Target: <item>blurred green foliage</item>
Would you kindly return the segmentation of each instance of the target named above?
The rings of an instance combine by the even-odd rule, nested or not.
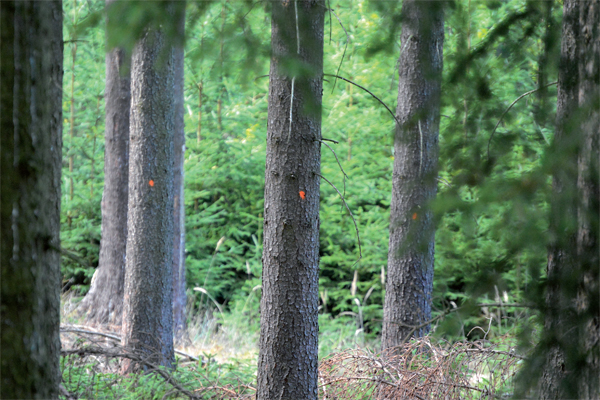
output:
[[[450,2],[446,12],[443,92],[440,133],[439,194],[434,206],[437,222],[433,315],[464,306],[437,325],[439,334],[449,338],[465,337],[476,325],[488,329],[487,337],[526,330],[535,315],[526,308],[481,309],[477,303],[519,303],[542,300],[540,289],[546,260],[549,178],[544,156],[554,132],[555,85],[523,98],[503,117],[504,112],[520,95],[556,80],[557,48],[556,31],[560,23],[561,7],[520,0],[472,2],[466,0]],[[188,3],[185,75],[186,141],[185,169],[186,261],[188,288],[203,287],[217,303],[233,310],[241,307],[261,283],[262,227],[270,32],[270,18],[263,3],[206,1]],[[380,330],[388,237],[394,121],[385,108],[366,93],[346,82],[325,76],[323,99],[323,137],[340,143],[331,145],[349,178],[345,179],[334,154],[322,146],[322,172],[344,195],[359,227],[363,255],[359,263],[359,250],[354,225],[335,189],[321,182],[320,290],[322,322],[334,329],[333,316],[355,321],[356,332],[371,341]],[[65,1],[64,152],[62,220],[62,247],[84,259],[85,265],[63,256],[63,277],[84,293],[98,260],[103,160],[104,25],[101,21],[84,30],[73,28],[91,15],[97,19],[104,2]],[[335,13],[326,16],[325,73],[341,75],[368,89],[394,110],[397,96],[397,61],[399,53],[400,5],[392,2],[358,0],[352,2],[330,1]],[[199,291],[189,291],[197,308],[213,308],[212,300]],[[74,116],[75,137],[70,138],[71,74],[75,71]],[[73,40],[78,40],[75,64],[69,52]],[[481,330],[474,330],[469,338],[483,337]],[[74,156],[74,171],[69,173],[69,157]],[[72,176],[74,197],[69,196]]]

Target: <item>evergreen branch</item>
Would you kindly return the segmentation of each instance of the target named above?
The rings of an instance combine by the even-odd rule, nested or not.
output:
[[[388,106],[380,99],[370,91],[364,87],[348,79],[338,75],[330,74],[324,74],[325,76],[329,76],[344,80],[345,81],[363,90],[369,94],[386,108],[390,114],[398,124],[400,126],[400,122]]]
[[[515,100],[511,103],[509,107],[504,111],[494,128],[492,132],[488,141],[487,149],[488,157],[488,161],[490,158],[490,147],[491,141],[498,127],[502,121],[504,117],[517,102],[523,98],[536,92],[558,83],[558,81],[556,81],[543,86],[527,92],[521,95]]]
[[[511,13],[491,29],[481,42],[479,42],[461,61],[457,62],[456,66],[450,75],[449,83],[455,82],[461,73],[462,74],[474,59],[486,53],[488,49],[496,40],[498,38],[505,34],[512,25],[521,20],[526,18],[535,13],[535,9],[528,5],[525,10]]]
[[[340,197],[344,205],[348,211],[354,224],[356,232],[359,249],[359,257],[353,265],[352,267],[358,263],[362,258],[362,248],[359,234],[359,230],[355,219],[344,197],[334,184],[320,174],[316,172],[315,171],[315,175],[319,176],[321,179],[325,180],[328,184],[334,188]]]
[[[92,265],[86,260],[74,253],[62,247],[61,246],[59,250],[61,254],[61,255],[66,256],[80,265],[87,268],[92,268]]]

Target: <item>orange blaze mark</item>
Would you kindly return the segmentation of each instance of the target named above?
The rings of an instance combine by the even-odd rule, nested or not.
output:
[[[303,201],[304,200],[306,199],[306,193],[303,191],[299,191],[299,194]]]
[[[154,186],[154,182],[155,181],[151,180],[150,179],[149,184],[152,188]]]
[[[417,213],[415,213],[412,215],[412,219],[415,220],[417,219]]]

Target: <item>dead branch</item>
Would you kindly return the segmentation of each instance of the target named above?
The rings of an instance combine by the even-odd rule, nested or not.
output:
[[[511,103],[509,107],[504,111],[494,128],[489,138],[487,147],[488,159],[490,159],[490,145],[493,137],[498,127],[502,121],[504,117],[517,102],[523,98],[538,91],[553,85],[557,85],[559,81],[555,81],[546,85],[527,92],[521,95],[515,100]]]
[[[121,337],[117,335],[105,333],[104,332],[92,331],[85,329],[78,328],[73,326],[61,325],[60,328],[60,332],[70,333],[85,334],[100,336],[112,339],[119,342],[121,341]],[[188,358],[190,360],[198,362],[200,361],[199,358],[184,352],[180,350],[175,349],[174,352],[178,354]]]
[[[446,399],[451,400],[489,398],[503,398],[512,387],[512,379],[517,369],[517,363],[523,358],[519,355],[499,350],[488,341],[462,342],[453,344],[449,349],[445,345],[433,344],[428,337],[414,340],[401,346],[379,354],[370,353],[363,350],[350,350],[334,354],[322,360],[319,369],[320,391],[326,399],[351,400],[362,398]]]
[[[354,224],[357,236],[357,238],[359,249],[359,257],[354,264],[355,266],[362,258],[362,248],[359,234],[359,230],[355,219],[353,214],[350,209],[344,197],[334,184],[320,174],[315,172],[315,175],[319,176],[321,179],[325,180],[328,184],[334,188],[340,197],[344,205],[348,211]]]
[[[61,356],[77,355],[81,357],[92,355],[102,355],[111,358],[125,358],[148,368],[150,372],[156,373],[181,393],[193,400],[202,399],[186,389],[174,380],[171,374],[164,369],[154,364],[149,362],[147,357],[129,349],[124,348],[120,346],[113,349],[109,349],[98,346],[85,346],[83,347],[68,349],[61,349]]]
[[[400,122],[395,115],[387,105],[378,97],[370,91],[364,87],[348,79],[338,75],[332,74],[324,74],[324,76],[329,76],[337,78],[345,81],[361,89],[369,94],[387,109],[390,114],[394,119],[398,125],[401,125]]]

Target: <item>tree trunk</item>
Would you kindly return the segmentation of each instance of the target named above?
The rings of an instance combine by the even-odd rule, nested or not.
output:
[[[321,112],[323,61],[323,40],[325,1],[304,1],[277,1],[272,3],[272,54],[270,75],[265,190],[263,277],[261,308],[261,328],[259,349],[257,399],[317,399],[318,339],[318,284]]]
[[[127,236],[128,175],[129,171],[129,126],[131,95],[130,90],[130,57],[122,48],[116,48],[106,54],[106,73],[105,96],[106,105],[105,120],[105,161],[104,168],[105,176],[104,189],[101,207],[102,213],[102,232],[98,267],[91,284],[90,290],[79,307],[79,313],[85,313],[87,322],[93,324],[108,324],[121,325],[123,305],[123,293]],[[109,7],[116,0],[107,0],[105,5]],[[109,20],[106,29],[111,29]]]
[[[578,318],[581,322],[580,344],[582,356],[577,362],[582,362],[581,373],[575,372],[579,378],[578,387],[578,398],[600,399],[600,290],[600,262],[599,255],[600,251],[598,243],[600,200],[600,177],[599,168],[600,148],[599,144],[600,138],[600,0],[589,0],[580,2],[580,17],[581,45],[579,49],[579,105],[582,113],[581,134],[581,150],[578,156],[578,178],[577,182],[579,205],[578,211],[577,254],[580,268],[578,289],[576,298]]]
[[[431,317],[431,295],[433,287],[434,247],[434,225],[429,203],[436,196],[439,120],[443,41],[443,11],[441,3],[404,0],[402,7],[403,19],[399,73],[398,103],[396,113],[399,123],[396,128],[394,148],[395,152],[390,223],[390,235],[388,259],[388,275],[386,287],[382,341],[382,349],[400,345],[412,335],[421,336],[429,332],[429,324],[424,323]]]
[[[174,201],[173,216],[174,220],[173,239],[173,323],[174,335],[177,340],[181,339],[186,327],[186,302],[185,257],[185,232],[184,185],[185,128],[184,123],[184,46],[176,46],[174,62],[175,78],[174,101],[175,112],[174,151],[174,172],[173,185]],[[177,22],[180,37],[183,37],[185,26],[185,6],[184,6]]]
[[[174,47],[163,31],[151,27],[133,48],[131,78],[130,155],[128,215],[128,226],[122,333],[123,345],[147,354],[149,362],[171,368],[174,361],[173,339],[172,280],[173,246],[173,164],[174,100]],[[176,7],[175,2],[166,2],[164,8],[172,14]],[[133,365],[126,362],[123,369],[126,373],[134,369]]]
[[[4,399],[43,399],[58,398],[60,341],[59,336],[60,304],[60,210],[62,143],[62,84],[63,68],[62,3],[58,1],[28,1],[4,2],[0,3],[1,64],[0,153],[1,182],[0,201],[0,263],[1,267],[0,346],[2,353],[0,360],[0,397]]]
[[[539,388],[541,399],[561,399],[560,382],[565,378],[564,342],[569,339],[563,335],[567,330],[566,321],[573,316],[569,298],[560,292],[572,278],[574,270],[576,233],[576,200],[574,196],[576,192],[577,173],[576,156],[579,146],[571,133],[577,119],[573,118],[578,108],[578,53],[577,44],[579,32],[579,1],[568,0],[564,2],[557,106],[556,131],[550,153],[555,163],[553,167],[553,192],[551,208],[550,231],[555,239],[549,249],[547,268],[548,281],[546,302],[547,306],[544,327],[544,332],[548,348]]]
[[[600,64],[600,4],[597,0],[579,1],[564,1],[563,26],[559,75],[557,112],[557,128],[550,156],[553,176],[550,229],[553,238],[548,257],[548,280],[544,334],[538,348],[542,355],[544,364],[538,390],[540,399],[587,398],[599,398],[599,343],[600,331],[598,251],[598,211],[600,206],[598,163],[600,127]]]

